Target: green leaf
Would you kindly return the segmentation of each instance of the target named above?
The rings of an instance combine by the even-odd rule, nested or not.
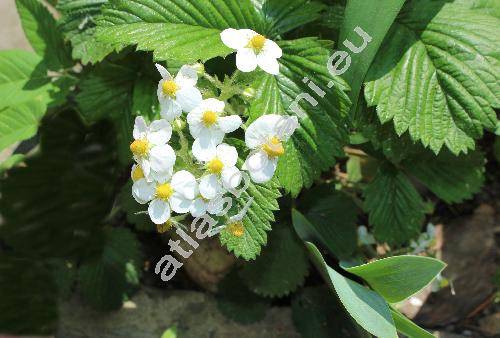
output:
[[[369,72],[365,92],[365,98],[370,106],[377,105],[377,113],[383,124],[392,120],[397,134],[401,135],[407,131],[413,140],[417,140],[437,154],[444,145],[454,153],[466,152],[474,147],[474,140],[483,136],[483,128],[494,129],[497,119],[494,109],[499,107],[500,85],[500,64],[497,53],[500,47],[500,42],[496,37],[500,19],[477,10],[471,10],[465,5],[426,0],[420,1],[408,1],[392,28],[378,54]]]
[[[178,327],[174,326],[168,329],[162,334],[161,338],[177,338],[177,328]]]
[[[264,32],[267,36],[274,37],[287,32],[293,29],[314,21],[321,17],[321,11],[325,10],[326,6],[315,1],[305,0],[296,0],[284,1],[268,0],[263,3],[261,10],[264,17],[266,27]]]
[[[436,259],[427,257],[406,255],[401,255],[378,260],[365,264],[353,267],[345,268],[345,270],[364,279],[373,289],[385,298],[388,302],[393,303],[402,301],[413,295],[426,286],[445,268],[446,264]]]
[[[319,251],[313,243],[305,242],[314,264],[320,272],[327,283],[336,293],[345,308],[348,312],[356,321],[359,325],[372,334],[378,337],[396,338],[397,335],[393,320],[388,305],[382,297],[375,292],[343,276],[327,265]]]
[[[437,156],[429,152],[420,153],[404,162],[403,165],[409,173],[417,178],[429,188],[436,195],[447,203],[459,203],[466,199],[472,198],[475,193],[479,192],[484,182],[485,160],[484,155],[479,151],[475,151],[458,157],[452,154],[448,151],[443,151]]]
[[[80,266],[78,277],[80,284],[80,289],[85,300],[98,309],[105,310],[111,310],[120,308],[129,285],[130,277],[126,275],[132,272],[135,277],[131,279],[138,284],[138,279],[137,275],[140,273],[141,255],[138,242],[134,235],[130,230],[121,228],[109,228],[105,230],[105,241],[101,251],[98,256],[87,260]]]
[[[71,66],[72,64],[69,52],[65,45],[61,34],[57,26],[55,19],[45,6],[40,0],[16,0],[16,4],[21,21],[22,26],[26,36],[36,53],[43,57],[50,69],[57,70]]]
[[[274,76],[265,73],[252,85],[256,90],[256,98],[251,104],[249,113],[251,121],[264,114],[274,113],[279,114],[298,115],[289,107],[297,100],[304,116],[299,118],[300,126],[285,146],[285,155],[280,158],[277,170],[277,175],[282,186],[295,197],[303,187],[310,187],[315,179],[323,172],[335,164],[335,156],[343,156],[343,147],[348,141],[348,136],[345,118],[350,104],[345,92],[347,85],[338,77],[332,77],[329,73],[326,66],[330,51],[331,43],[313,38],[304,38],[291,41],[280,41],[280,46],[283,50],[283,57],[279,59],[280,65],[280,75]],[[316,95],[302,80],[306,77],[317,85],[325,89],[326,93],[323,98]],[[317,105],[313,106],[301,97],[306,93],[312,95],[312,99],[316,100]],[[326,89],[327,84],[331,84],[332,88]]]
[[[154,79],[149,77],[141,76],[136,79],[133,90],[132,103],[132,114],[136,116],[143,116],[151,120],[155,117],[155,112],[158,111],[158,102],[155,94],[151,94],[156,92],[157,87],[157,83]]]
[[[392,166],[385,165],[380,168],[373,181],[369,183],[364,192],[365,200],[365,207],[369,214],[369,222],[375,226],[374,230],[374,234],[377,240],[383,242],[388,242],[389,244],[400,245],[417,236],[420,232],[421,225],[424,220],[424,208],[422,199],[414,187],[405,175]]]
[[[154,225],[149,218],[147,214],[138,212],[144,211],[143,206],[137,203],[131,194],[132,188],[132,183],[130,179],[125,186],[123,186],[118,197],[118,201],[120,206],[126,213],[126,217],[128,222],[135,225],[135,228],[140,231],[153,231],[156,229]]]
[[[397,330],[406,336],[412,338],[434,338],[436,337],[425,330],[421,328],[396,310],[391,308],[391,313],[396,326]]]
[[[334,186],[328,185],[324,185],[312,189],[304,193],[299,204],[305,212],[305,216],[317,233],[320,241],[329,251],[337,257],[349,257],[357,247],[356,223],[359,211],[360,211],[350,197],[343,193],[335,190]]]
[[[72,58],[81,60],[83,64],[100,62],[115,49],[111,46],[96,40],[95,36],[96,26],[96,21],[101,12],[101,7],[109,1],[107,0],[60,0],[56,6],[62,16],[58,23],[59,26],[67,39],[69,39],[72,45]]]
[[[288,226],[277,224],[270,234],[268,246],[263,249],[263,253],[253,262],[244,265],[240,275],[245,285],[254,292],[262,296],[281,297],[295,291],[299,286],[303,284],[308,271],[308,262],[306,253],[302,244]],[[293,265],[293,269],[289,268]]]
[[[14,143],[20,141],[30,138],[36,134],[39,122],[45,113],[45,107],[40,103],[36,101],[29,101],[25,103],[0,109],[0,151]]]
[[[103,11],[103,16],[98,23],[100,27],[97,34],[99,40],[113,45],[118,48],[129,45],[137,45],[137,50],[153,51],[154,59],[159,60],[173,59],[184,62],[194,62],[200,59],[204,61],[217,56],[226,56],[233,51],[225,46],[220,39],[220,32],[226,28],[249,28],[258,31],[262,31],[262,20],[249,0],[141,0],[122,1],[112,0],[109,5]]]
[[[309,287],[302,290],[292,301],[292,316],[295,326],[303,338],[329,338],[333,337],[352,338],[367,338],[372,337],[366,331],[362,330],[344,310],[338,299],[325,287]]]

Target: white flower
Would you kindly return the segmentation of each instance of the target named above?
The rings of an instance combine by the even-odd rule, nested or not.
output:
[[[193,217],[200,217],[208,212],[210,214],[219,214],[223,210],[224,202],[221,195],[216,196],[212,199],[206,199],[201,194],[196,197],[191,206],[190,212]]]
[[[172,121],[181,115],[183,111],[189,112],[197,106],[202,101],[202,96],[200,92],[195,86],[197,82],[198,78],[196,70],[192,67],[186,65],[182,66],[174,80],[169,71],[157,63],[156,66],[163,79],[159,81],[157,93],[161,109],[160,115],[168,121]]]
[[[285,153],[283,142],[288,140],[298,126],[298,122],[297,117],[284,116],[272,114],[262,116],[253,122],[247,129],[245,133],[245,142],[248,148],[253,150],[246,160],[243,169],[248,170],[253,181],[257,183],[264,183],[270,180],[273,176],[277,166],[278,158]]]
[[[197,159],[205,163],[208,174],[202,177],[199,186],[201,196],[206,199],[212,199],[230,189],[234,189],[241,183],[241,172],[236,166],[238,155],[236,148],[223,143],[212,149],[210,149],[205,152],[198,154]]]
[[[156,224],[163,224],[170,218],[171,210],[177,213],[181,214],[189,212],[194,199],[198,193],[198,187],[195,177],[189,172],[183,170],[175,173],[172,177],[165,176],[161,181],[155,182],[148,182],[143,179],[137,181],[133,188],[133,195],[138,203],[143,204],[150,202],[148,209],[148,213],[152,221]]]
[[[221,143],[226,133],[232,132],[240,127],[242,123],[241,119],[238,115],[221,116],[225,106],[224,102],[211,98],[202,101],[200,105],[191,111],[187,116],[187,120],[191,134],[195,140],[192,147],[193,155],[198,158],[206,151],[213,151],[216,145]]]
[[[244,72],[251,72],[258,66],[266,72],[275,75],[279,74],[279,62],[276,60],[282,56],[282,50],[274,41],[270,40],[250,29],[240,29],[238,30],[230,28],[221,32],[221,39],[224,44],[230,48],[237,50],[236,59],[236,64],[238,69]]]
[[[150,181],[152,172],[162,175],[168,172],[174,165],[176,158],[174,151],[167,143],[172,135],[172,129],[169,123],[163,119],[154,121],[148,126],[143,117],[140,116],[136,118],[133,133],[134,140],[130,146],[135,161],[139,164],[144,176]]]

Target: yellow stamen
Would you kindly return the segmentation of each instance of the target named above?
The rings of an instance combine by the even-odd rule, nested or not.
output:
[[[137,156],[142,157],[146,155],[149,149],[149,142],[145,139],[140,139],[132,142],[131,146],[130,144],[130,149],[133,154]]]
[[[217,120],[217,113],[216,113],[212,111],[206,111],[203,113],[202,120],[203,124],[208,127],[214,124]]]
[[[156,190],[156,197],[163,200],[167,200],[173,195],[174,191],[174,190],[170,184],[169,183],[165,183],[163,184],[157,185]]]
[[[263,49],[266,39],[265,37],[259,34],[257,34],[250,40],[248,46],[253,49],[257,52],[259,52]]]
[[[157,230],[159,234],[164,233],[171,229],[173,227],[173,223],[170,219],[165,222],[165,223],[157,225]]]
[[[142,168],[140,166],[136,166],[132,173],[132,179],[134,182],[139,180],[145,177]]]
[[[236,237],[240,237],[244,235],[245,230],[241,221],[239,222],[235,222],[228,225],[228,230],[232,235]]]
[[[214,174],[218,174],[222,172],[224,165],[218,158],[214,158],[214,159],[210,161],[207,165],[208,171]]]
[[[275,136],[274,137],[262,146],[263,151],[267,153],[268,156],[272,158],[282,156],[285,152],[285,150],[281,141]]]
[[[176,83],[172,80],[166,80],[168,81],[164,81],[162,85],[162,90],[164,94],[172,97],[173,95],[174,97],[179,88],[178,87]]]

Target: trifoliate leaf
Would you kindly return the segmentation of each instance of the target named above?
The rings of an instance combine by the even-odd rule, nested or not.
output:
[[[104,7],[102,19],[98,22],[99,29],[97,35],[100,41],[114,45],[118,48],[130,45],[137,45],[137,50],[153,51],[154,59],[159,60],[173,59],[184,62],[194,62],[200,59],[204,61],[214,57],[227,55],[233,51],[225,46],[220,39],[220,32],[227,28],[249,28],[258,31],[262,31],[262,19],[249,0],[131,0],[126,2],[111,0],[108,6]]]
[[[21,21],[22,26],[26,36],[36,53],[42,57],[51,70],[57,70],[71,66],[72,63],[69,51],[63,40],[62,35],[57,26],[55,19],[45,6],[40,0],[16,0],[16,4]]]
[[[413,140],[417,140],[437,153],[444,145],[454,153],[466,152],[474,147],[474,140],[482,136],[484,128],[493,129],[497,121],[496,112],[492,109],[500,107],[500,65],[497,54],[500,47],[497,31],[500,24],[500,19],[478,10],[472,10],[464,4],[445,3],[447,1],[413,0],[406,4],[381,47],[367,76],[365,97],[370,106],[376,105],[379,118],[384,123],[392,120],[397,134],[401,135],[407,131]]]
[[[134,282],[137,286],[140,269],[140,263],[141,255],[138,242],[134,234],[127,229],[119,228],[110,228],[105,230],[105,241],[100,253],[96,256],[85,261],[80,268],[78,276],[80,285],[80,289],[85,300],[98,309],[107,310],[117,309],[121,306],[128,287],[128,282]],[[127,276],[132,273],[133,277]]]
[[[280,42],[280,46],[283,50],[283,57],[279,59],[280,65],[280,74],[276,76],[264,74],[252,85],[256,90],[256,99],[252,102],[249,113],[251,121],[264,114],[277,113],[295,116],[299,114],[293,109],[293,102],[299,102],[299,113],[303,112],[303,117],[299,116],[300,126],[285,146],[285,155],[279,159],[277,173],[281,185],[295,197],[303,187],[310,187],[315,179],[319,177],[322,171],[329,169],[335,162],[335,156],[343,155],[343,147],[348,141],[348,137],[345,118],[349,108],[349,100],[345,92],[347,85],[338,77],[332,77],[327,70],[326,64],[332,47],[330,43],[313,38],[304,38],[297,40]],[[305,77],[325,91],[324,97],[319,96],[303,81],[307,82]],[[305,95],[311,95],[308,100],[305,99]]]
[[[485,159],[482,153],[478,151],[471,152],[465,155],[460,156],[456,156],[447,151],[443,151],[437,156],[430,152],[423,152],[405,161],[403,165],[409,173],[417,178],[429,188],[436,195],[447,203],[459,203],[466,199],[472,198],[473,194],[478,193],[484,182]]]
[[[373,181],[367,186],[364,193],[365,199],[365,207],[369,214],[369,222],[375,226],[374,230],[374,234],[377,240],[382,242],[386,242],[390,244],[399,245],[403,244],[409,240],[418,236],[424,217],[424,208],[422,199],[419,194],[406,176],[395,168],[389,165],[384,165],[379,170]]]
[[[113,47],[96,39],[94,35],[96,30],[96,21],[101,12],[101,7],[109,1],[107,0],[58,0],[57,8],[62,16],[58,23],[66,38],[69,39],[73,47],[72,52],[73,59],[80,59],[83,64],[100,62],[109,54],[113,51]]]
[[[302,243],[297,237],[289,225],[282,224],[274,227],[269,236],[269,243],[263,250],[262,254],[253,262],[245,264],[240,274],[244,283],[254,292],[262,296],[281,297],[286,295],[296,290],[303,283],[308,271],[308,258],[304,247]],[[289,268],[293,265],[293,269]]]

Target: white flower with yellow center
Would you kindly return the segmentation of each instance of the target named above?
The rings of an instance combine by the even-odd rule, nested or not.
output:
[[[134,141],[130,144],[130,149],[133,154],[134,160],[139,164],[145,178],[150,182],[152,172],[162,175],[168,172],[174,165],[176,158],[175,151],[166,143],[170,140],[172,133],[172,129],[169,123],[163,119],[154,121],[148,126],[143,117],[139,116],[135,121],[133,132]]]
[[[197,82],[198,78],[196,71],[192,66],[183,65],[174,79],[167,69],[160,65],[156,64],[157,69],[163,78],[159,81],[157,94],[161,109],[160,113],[162,117],[168,121],[172,121],[181,115],[183,111],[188,112],[198,106],[202,100],[202,96],[200,91],[195,86]]]
[[[208,151],[213,153],[215,146],[221,143],[226,133],[232,132],[240,127],[242,123],[241,117],[235,115],[223,116],[223,112],[225,106],[224,102],[213,98],[210,98],[202,101],[200,105],[191,111],[187,116],[187,120],[191,134],[195,140],[192,147],[193,155],[197,158],[202,157],[204,153]]]
[[[264,183],[269,181],[273,176],[277,166],[278,158],[285,154],[285,149],[283,143],[289,139],[298,126],[298,122],[297,117],[284,116],[272,114],[262,116],[253,122],[247,129],[245,133],[245,142],[248,148],[253,150],[246,160],[243,169],[249,171],[252,180],[257,183]]]
[[[140,181],[144,181],[148,182],[141,167],[137,164],[133,164],[131,171],[131,177],[133,182],[132,191],[133,196],[140,204],[144,204],[148,202],[148,201],[143,200],[138,196],[136,194],[138,190],[137,188],[144,183],[139,183]],[[169,178],[172,176],[173,168],[169,168],[171,169],[166,172],[162,173],[151,172],[149,182],[156,180],[164,180]]]
[[[172,177],[165,176],[162,180],[153,182],[148,182],[142,179],[135,183],[133,189],[133,195],[138,203],[143,204],[150,202],[148,209],[148,213],[152,221],[156,224],[163,224],[169,219],[172,211],[181,214],[189,212],[194,199],[198,194],[198,186],[195,177],[187,171],[183,170],[175,173]]]
[[[250,72],[256,69],[258,66],[266,72],[275,75],[279,74],[279,62],[276,60],[282,56],[282,50],[274,41],[270,40],[250,29],[235,29],[229,28],[221,32],[221,39],[224,44],[230,48],[237,50],[236,59],[236,65],[238,69],[244,72]]]
[[[215,149],[199,154],[197,158],[200,161],[205,163],[207,174],[201,178],[199,188],[201,196],[206,199],[212,199],[230,189],[234,189],[239,186],[241,179],[241,172],[236,166],[238,155],[236,148],[223,143],[217,146]]]

